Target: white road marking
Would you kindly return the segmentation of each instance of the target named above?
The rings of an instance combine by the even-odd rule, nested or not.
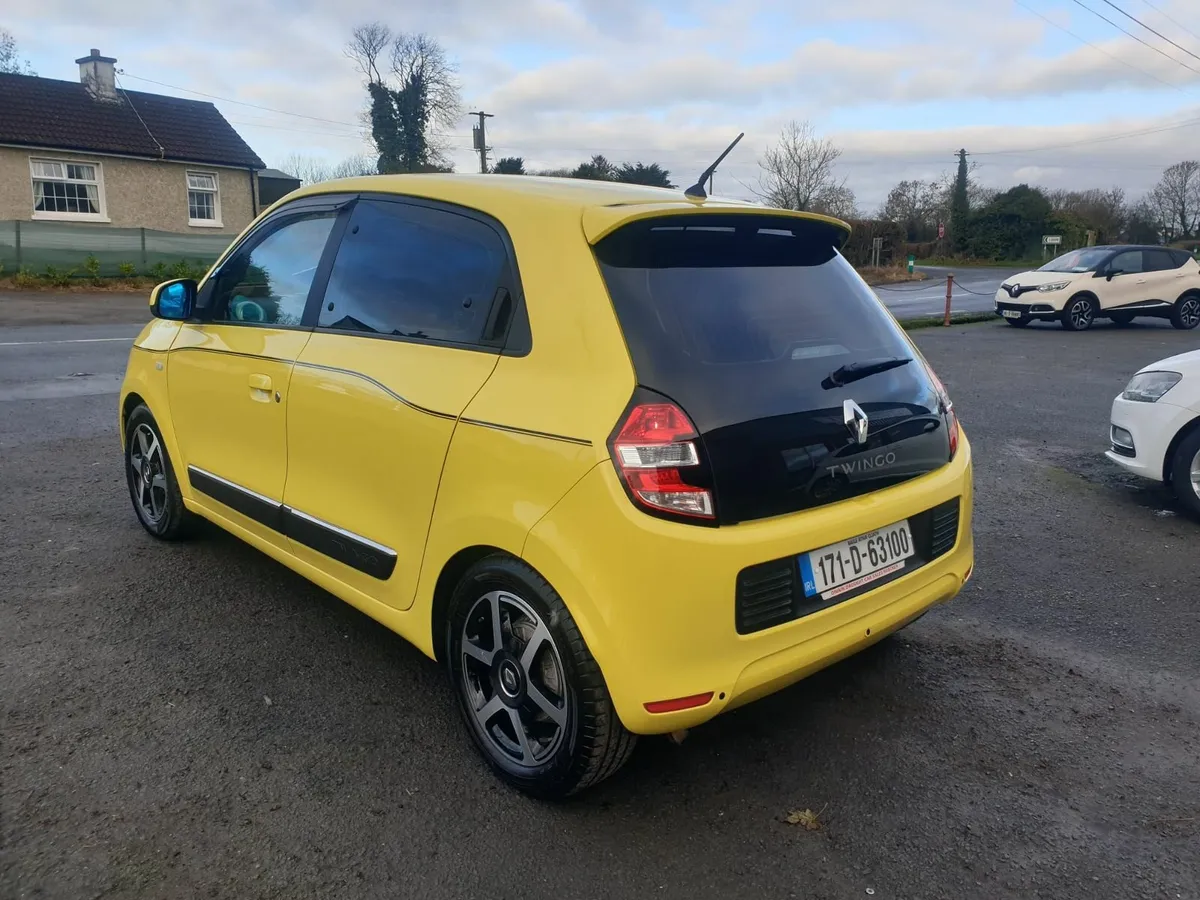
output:
[[[60,344],[86,343],[99,342],[112,342],[123,341],[131,343],[134,339],[133,337],[111,337],[109,338],[70,339],[31,341],[11,342],[0,342],[0,347],[5,346],[24,346],[37,345]]]

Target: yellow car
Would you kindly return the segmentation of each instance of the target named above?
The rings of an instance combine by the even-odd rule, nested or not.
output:
[[[446,667],[475,745],[504,780],[538,797],[563,797],[601,781],[625,763],[638,735],[676,733],[760,697],[872,644],[960,591],[973,565],[971,452],[945,389],[900,327],[839,253],[850,228],[834,219],[638,186],[529,177],[420,175],[355,178],[303,188],[262,213],[201,281],[166,281],[150,295],[154,317],[134,342],[121,394],[120,425],[133,507],[150,535],[175,540],[203,516],[391,628]]]

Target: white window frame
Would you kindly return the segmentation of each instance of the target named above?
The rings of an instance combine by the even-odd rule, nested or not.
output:
[[[222,228],[223,226],[220,197],[220,185],[219,176],[216,171],[196,170],[188,169],[185,174],[185,198],[188,205],[188,225],[194,227]],[[213,198],[214,219],[195,219],[191,217],[191,204],[189,195],[193,192],[211,193]],[[211,192],[194,189],[191,185],[190,176],[204,176],[212,179],[214,188]]]
[[[31,197],[31,218],[35,220],[95,222],[108,223],[112,221],[107,214],[103,169],[102,164],[98,161],[89,159],[45,156],[29,156],[29,162]],[[95,185],[97,192],[96,203],[97,213],[81,213],[37,210],[37,192],[33,184],[38,181]],[[47,178],[36,173],[35,168],[37,163],[49,163],[61,165],[85,165],[93,168],[95,172],[95,181],[64,178],[63,179]]]

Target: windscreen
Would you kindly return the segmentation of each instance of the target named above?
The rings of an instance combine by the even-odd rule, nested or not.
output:
[[[1038,271],[1069,273],[1083,273],[1094,270],[1112,252],[1107,249],[1091,248],[1072,251],[1062,255],[1041,266]]]
[[[922,363],[898,326],[836,248],[844,235],[835,225],[790,217],[717,214],[658,219],[627,226],[597,244],[596,254],[641,384],[680,403],[698,429],[712,465],[719,518],[724,522],[745,521],[844,499],[928,472],[948,461],[948,442],[936,395]],[[869,440],[857,443],[844,417],[848,399],[869,417]]]

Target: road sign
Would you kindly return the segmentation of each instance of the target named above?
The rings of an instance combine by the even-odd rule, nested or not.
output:
[[[1061,245],[1062,241],[1062,235],[1044,235],[1041,242],[1045,245]]]
[[[938,240],[943,239],[945,235],[945,227],[944,223],[938,223]]]

